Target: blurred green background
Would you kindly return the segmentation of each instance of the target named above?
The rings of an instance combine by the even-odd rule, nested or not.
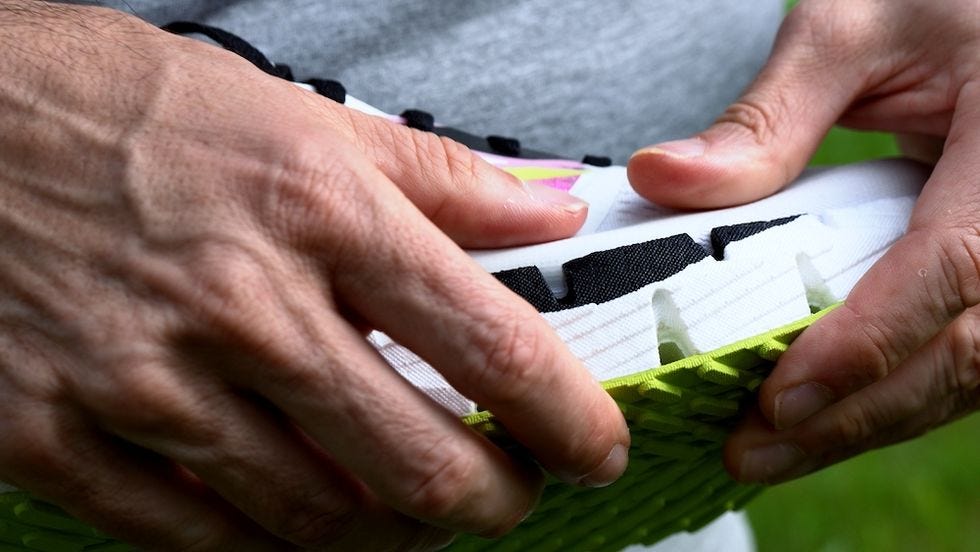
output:
[[[799,480],[768,489],[747,507],[760,552],[781,551],[871,552],[886,551],[980,551],[980,415],[975,414],[912,441],[869,453]],[[816,165],[836,164],[897,155],[899,151],[891,135],[855,132],[835,127],[823,143],[812,163]]]

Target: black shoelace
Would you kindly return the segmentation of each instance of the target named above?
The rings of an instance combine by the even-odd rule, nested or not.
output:
[[[463,144],[471,149],[510,157],[534,159],[555,159],[561,156],[522,147],[520,141],[514,138],[494,135],[481,137],[449,127],[435,125],[435,118],[431,113],[417,109],[409,109],[402,112],[400,116],[404,119],[406,126],[422,131],[431,132],[447,137]],[[176,21],[160,27],[166,31],[179,35],[198,34],[206,36],[225,49],[242,57],[267,74],[293,82],[297,82],[289,65],[272,63],[263,53],[241,37],[219,28],[194,22]],[[319,94],[341,104],[345,103],[346,89],[340,82],[330,79],[312,78],[302,82],[312,87]],[[611,165],[611,158],[602,156],[587,155],[582,159],[583,163],[603,167]]]

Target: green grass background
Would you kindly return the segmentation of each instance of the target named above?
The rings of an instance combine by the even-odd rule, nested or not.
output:
[[[781,551],[871,552],[884,551],[932,552],[937,551],[980,551],[980,415],[975,414],[909,442],[865,454],[799,480],[768,489],[747,507],[760,552]],[[834,128],[812,160],[817,165],[844,163],[896,155],[898,151],[893,138],[887,134],[863,133]]]

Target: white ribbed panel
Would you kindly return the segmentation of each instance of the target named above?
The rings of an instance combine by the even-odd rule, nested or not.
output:
[[[915,199],[914,195],[895,196],[889,187],[879,185],[880,197],[807,215],[727,245],[723,261],[709,257],[668,278],[611,301],[598,305],[592,304],[542,315],[599,381],[646,370],[661,365],[658,346],[663,341],[673,342],[685,355],[706,352],[735,341],[756,335],[807,316],[811,306],[822,308],[843,299],[863,274],[905,230]],[[417,356],[377,332],[370,339],[401,374],[452,411],[459,414],[470,412],[473,404],[450,388],[443,378]]]

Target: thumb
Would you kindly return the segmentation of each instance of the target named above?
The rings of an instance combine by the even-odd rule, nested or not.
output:
[[[628,174],[631,184],[640,195],[658,204],[681,208],[714,208],[746,203],[772,194],[799,175],[830,128],[863,89],[866,59],[862,54],[842,56],[842,48],[849,54],[866,50],[859,46],[861,40],[859,15],[848,14],[845,21],[828,21],[833,16],[813,3],[803,3],[788,16],[778,34],[772,55],[756,79],[739,99],[729,106],[711,127],[689,139],[667,142],[639,149],[628,162]],[[846,41],[840,36],[852,34]]]
[[[776,482],[790,479],[871,448],[907,439],[980,406],[980,331],[980,234],[975,223],[980,204],[976,191],[980,164],[975,157],[980,145],[980,91],[967,84],[957,92],[956,105],[944,150],[917,202],[906,233],[871,268],[849,293],[844,304],[806,329],[781,358],[759,390],[759,408],[730,436],[725,449],[726,467],[742,482]]]
[[[387,177],[394,182],[413,204],[438,227],[463,248],[503,247],[555,240],[571,236],[580,228],[586,218],[588,207],[586,202],[561,190],[530,182],[523,182],[516,177],[495,167],[464,146],[448,138],[398,125],[381,118],[355,113],[351,117],[357,142]]]

